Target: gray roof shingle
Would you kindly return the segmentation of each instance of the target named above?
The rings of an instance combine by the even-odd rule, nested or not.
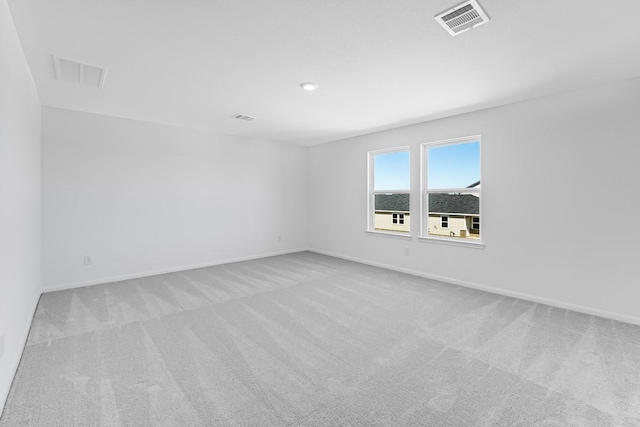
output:
[[[429,213],[436,213],[463,214],[472,215],[479,215],[479,197],[471,194],[458,194],[434,193],[428,195],[429,201]]]
[[[375,194],[375,211],[385,211],[408,212],[409,210],[409,194]]]
[[[429,213],[479,215],[479,199],[476,195],[466,194],[429,193]],[[409,194],[375,194],[375,210],[380,211],[409,212]]]

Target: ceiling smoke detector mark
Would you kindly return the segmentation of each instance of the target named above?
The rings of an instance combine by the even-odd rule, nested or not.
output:
[[[491,20],[480,6],[476,0],[468,0],[435,16],[436,21],[441,25],[453,36],[455,36],[485,23]]]
[[[253,117],[245,115],[238,113],[237,113],[230,117],[237,119],[239,119],[245,121],[251,121],[255,120],[255,117]]]
[[[62,58],[52,54],[54,62],[55,76],[58,80],[70,82],[98,88],[103,88],[107,70],[105,67],[96,66],[65,58]]]

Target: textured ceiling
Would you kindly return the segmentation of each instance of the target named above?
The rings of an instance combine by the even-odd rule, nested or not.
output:
[[[640,76],[640,28],[636,20],[640,12],[639,0],[615,0],[608,2],[592,0],[479,0],[491,22],[453,38],[432,17],[458,2],[441,0],[319,0],[215,0],[8,0],[42,103],[52,106],[263,139],[310,145],[626,78]],[[52,54],[109,68],[103,90],[55,80]],[[315,92],[304,92],[298,85],[304,81],[317,81],[321,87]],[[250,122],[229,118],[237,112],[258,118]]]

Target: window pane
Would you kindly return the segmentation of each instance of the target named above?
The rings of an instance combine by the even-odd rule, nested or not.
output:
[[[480,236],[480,232],[479,227],[474,228],[474,220],[479,213],[480,197],[476,194],[444,193],[427,193],[427,200],[428,205],[427,232],[428,236],[443,237],[450,237],[479,240]]]
[[[409,223],[409,218],[410,194],[397,194],[389,193],[387,194],[374,194],[374,201],[375,208],[374,217],[374,229],[381,231],[406,232],[410,232]]]
[[[396,152],[378,154],[374,156],[374,190],[409,190],[410,186],[410,162],[409,151],[400,151]]]
[[[473,142],[457,144],[428,147],[428,188],[433,189],[456,188],[466,188],[472,186],[480,181],[480,144],[478,140]]]

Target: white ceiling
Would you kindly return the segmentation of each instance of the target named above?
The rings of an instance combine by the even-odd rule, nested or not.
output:
[[[41,100],[46,105],[256,138],[311,145],[624,78],[640,76],[640,0],[479,0],[492,21],[464,34],[452,38],[432,17],[460,2],[444,0],[8,0]],[[52,54],[109,68],[103,90],[55,80]],[[321,87],[315,92],[306,92],[298,86],[303,81],[317,81]],[[230,118],[235,112],[258,117],[250,122]]]

